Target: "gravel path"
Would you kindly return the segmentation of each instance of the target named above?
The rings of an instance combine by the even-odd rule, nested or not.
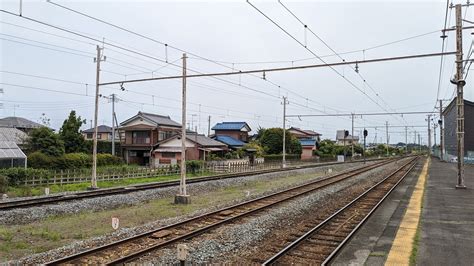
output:
[[[259,216],[248,219],[243,223],[225,226],[218,229],[215,232],[195,238],[187,243],[190,249],[189,262],[193,264],[204,264],[215,263],[220,264],[229,263],[229,259],[234,256],[237,258],[234,262],[239,264],[243,262],[240,255],[242,251],[256,246],[275,230],[279,228],[292,228],[302,217],[307,216],[309,212],[317,211],[321,208],[330,200],[334,200],[337,192],[345,193],[349,190],[365,188],[375,183],[381,179],[380,170],[373,170],[368,173],[366,173],[357,177],[323,189],[317,192],[290,202],[278,208],[274,208],[263,213]],[[176,246],[168,249],[164,249],[150,254],[142,258],[138,263],[153,264],[159,265],[180,263],[176,259]],[[385,166],[383,172],[393,171],[400,166],[395,164],[390,164],[389,166]],[[244,264],[255,263],[251,261],[245,261]]]

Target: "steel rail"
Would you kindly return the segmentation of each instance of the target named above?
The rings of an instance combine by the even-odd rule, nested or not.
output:
[[[274,193],[221,209],[192,218],[170,225],[151,230],[147,232],[111,243],[87,250],[56,260],[46,263],[46,265],[54,265],[66,263],[74,263],[74,261],[100,252],[109,249],[116,248],[121,245],[137,240],[146,238],[157,232],[175,228],[208,218],[209,218],[222,212],[253,204],[286,194],[287,192],[290,196],[245,212],[232,217],[221,220],[215,223],[170,239],[160,243],[154,244],[138,250],[127,255],[121,255],[120,258],[108,262],[109,265],[128,262],[148,252],[167,245],[196,236],[225,223],[241,218],[264,209],[294,198],[301,196],[321,188],[341,181],[351,177],[368,171],[400,159],[387,160],[367,166],[360,167],[317,180],[282,191]],[[301,193],[291,194],[308,186],[318,184],[328,180],[331,182],[316,188],[306,190]],[[339,180],[334,181],[330,179],[337,179],[339,176]],[[348,174],[348,176],[341,178],[340,177]]]
[[[177,186],[179,185],[179,181],[166,181],[162,182],[158,182],[147,184],[141,184],[124,187],[101,189],[93,191],[78,192],[78,193],[62,195],[54,195],[46,197],[41,197],[32,199],[16,200],[4,202],[0,202],[0,211],[3,211],[18,208],[25,208],[50,204],[55,204],[61,202],[77,200],[89,198],[99,197],[118,194],[122,194],[145,190],[168,187]],[[321,163],[305,165],[290,166],[284,169],[278,168],[244,172],[228,174],[223,174],[210,176],[191,178],[187,179],[187,183],[197,183],[225,179],[234,178],[252,175],[271,173],[289,171],[300,169],[314,168],[341,164],[363,162],[358,160],[357,161],[345,162],[346,163],[337,162]],[[372,159],[366,161],[377,161],[381,159]]]
[[[419,157],[416,157],[411,160],[396,170],[364,192],[320,223],[292,242],[273,256],[265,261],[262,265],[273,265],[280,259],[296,248],[302,243],[344,211],[353,205],[369,193],[374,191],[374,190],[393,176],[402,171],[409,165],[410,166],[403,175],[377,203],[361,221],[356,226],[342,241],[325,260],[321,265],[324,265],[334,258],[334,257],[353,235],[389,195],[398,185],[411,171],[414,167]]]

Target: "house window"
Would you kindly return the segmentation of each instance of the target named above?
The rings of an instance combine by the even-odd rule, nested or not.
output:
[[[93,133],[87,133],[86,139],[87,138],[88,139],[92,139],[93,137]]]
[[[173,132],[171,131],[160,131],[159,134],[159,139],[158,139],[159,141],[167,139],[171,137],[172,135],[173,137]]]
[[[97,139],[102,139],[102,134],[100,133],[97,134]]]
[[[164,158],[175,158],[175,153],[167,152],[163,153],[162,153],[161,157]]]
[[[134,131],[132,134],[132,143],[135,144],[150,144],[150,132],[146,131]]]

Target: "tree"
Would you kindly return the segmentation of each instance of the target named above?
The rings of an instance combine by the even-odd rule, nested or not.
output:
[[[85,141],[80,131],[81,126],[86,123],[86,120],[82,120],[80,116],[76,118],[76,113],[73,109],[69,115],[69,116],[64,122],[59,132],[59,136],[64,143],[66,153],[73,153],[82,152],[86,151]]]
[[[64,152],[64,143],[61,139],[58,134],[54,133],[52,129],[45,127],[39,127],[41,128],[36,128],[30,131],[28,140],[27,138],[26,146],[29,152],[34,152],[38,151],[45,154],[53,156],[61,156]]]
[[[283,128],[270,128],[265,130],[260,138],[260,142],[264,149],[267,154],[278,154],[282,153],[283,145]],[[286,152],[292,154],[301,154],[302,148],[299,140],[287,131],[285,129],[286,138],[285,142],[286,146]]]

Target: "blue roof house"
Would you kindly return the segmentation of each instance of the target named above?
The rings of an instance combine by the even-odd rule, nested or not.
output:
[[[246,122],[221,122],[223,123],[218,123],[211,128],[215,131],[214,138],[217,140],[224,143],[230,147],[236,149],[234,148],[239,148],[249,141],[249,132],[252,130]]]

